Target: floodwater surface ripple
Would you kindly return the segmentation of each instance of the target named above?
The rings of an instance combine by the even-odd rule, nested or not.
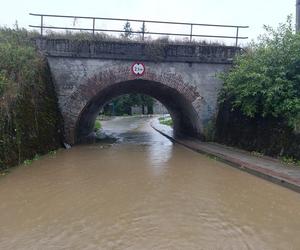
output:
[[[152,129],[149,125],[150,118],[136,118],[117,118],[102,123],[105,131],[119,139],[115,142],[79,145],[67,150],[60,150],[54,155],[47,155],[27,166],[16,168],[9,174],[0,178],[0,249],[10,250],[43,249],[172,249],[253,249],[257,250],[264,249],[300,249],[300,194],[238,170],[181,146],[174,144]]]

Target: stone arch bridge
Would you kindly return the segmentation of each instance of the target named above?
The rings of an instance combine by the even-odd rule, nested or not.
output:
[[[47,57],[64,122],[64,131],[66,141],[71,144],[79,142],[81,138],[88,135],[93,129],[93,125],[97,115],[102,106],[113,98],[123,94],[132,93],[142,93],[154,97],[167,107],[173,119],[175,132],[179,134],[186,134],[204,139],[207,135],[209,127],[213,125],[218,111],[217,100],[218,93],[223,85],[216,75],[230,69],[234,55],[241,50],[236,47],[226,46],[191,44],[170,44],[109,41],[98,41],[39,38],[35,40],[37,46]],[[144,65],[144,71],[136,75],[132,69],[132,65],[137,62]]]

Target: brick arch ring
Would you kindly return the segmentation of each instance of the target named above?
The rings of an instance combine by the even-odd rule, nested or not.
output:
[[[124,94],[133,93],[140,93],[148,95],[160,101],[169,111],[174,123],[174,130],[176,134],[186,134],[203,138],[203,129],[201,121],[201,109],[205,102],[204,98],[201,96],[196,87],[184,81],[180,74],[170,72],[166,72],[159,74],[148,69],[143,75],[139,76],[133,75],[129,67],[123,66],[109,68],[97,73],[81,84],[69,97],[65,103],[62,112],[64,119],[65,140],[72,145],[79,142],[81,138],[89,135],[92,131],[95,120],[102,106],[113,98]]]

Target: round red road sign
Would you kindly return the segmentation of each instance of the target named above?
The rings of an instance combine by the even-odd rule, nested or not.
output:
[[[134,62],[136,63],[133,63],[131,67],[131,71],[134,75],[138,76],[142,76],[145,72],[145,65],[143,63],[139,62]]]

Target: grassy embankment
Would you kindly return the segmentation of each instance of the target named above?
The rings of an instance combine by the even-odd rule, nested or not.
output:
[[[172,127],[173,125],[173,120],[169,117],[160,117],[159,120],[160,124],[167,125]]]
[[[102,127],[101,122],[98,120],[96,120],[94,126],[94,130],[95,132],[101,129]]]
[[[37,158],[38,155],[46,153],[60,147],[60,115],[58,109],[57,102],[47,63],[44,57],[38,53],[32,44],[31,39],[35,34],[22,29],[14,29],[0,28],[0,170],[4,170],[11,166],[26,162],[30,159]]]

